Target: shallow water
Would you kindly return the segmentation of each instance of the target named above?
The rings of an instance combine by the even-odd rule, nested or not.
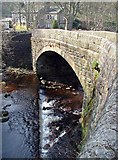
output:
[[[41,86],[35,76],[30,76],[28,75],[22,78],[20,77],[15,78],[11,77],[6,80],[6,86],[4,86],[0,96],[2,96],[2,109],[9,111],[9,121],[2,123],[2,158],[37,158],[41,157],[46,158],[72,158],[76,156],[77,146],[80,142],[81,138],[81,126],[79,122],[80,115],[82,102],[83,94],[82,92],[76,91],[71,87],[62,84],[58,84],[54,87],[53,82],[46,88]]]

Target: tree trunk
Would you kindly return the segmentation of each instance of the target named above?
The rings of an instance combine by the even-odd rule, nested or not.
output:
[[[30,15],[29,11],[30,11],[29,7],[30,3],[28,1],[26,4],[26,24],[27,30],[29,30],[30,24]]]
[[[19,17],[20,27],[21,25],[21,8],[19,3]]]
[[[68,18],[65,17],[66,22],[65,25],[65,30],[72,30],[73,26],[73,22],[74,20],[73,16],[69,16]]]
[[[19,10],[19,19],[20,25],[20,27],[22,22],[21,21],[21,12]]]
[[[30,28],[30,18],[29,9],[26,16],[26,25],[28,31]]]
[[[68,25],[68,21],[66,17],[65,19],[65,30],[67,30]]]

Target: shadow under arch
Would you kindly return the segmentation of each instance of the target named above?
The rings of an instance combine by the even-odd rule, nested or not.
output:
[[[82,90],[83,92],[83,88],[78,78],[72,68],[69,64],[62,56],[57,53],[53,51],[46,51],[42,53],[38,58],[36,64],[36,72],[38,76],[38,78],[43,77],[43,79],[50,81],[54,81],[72,86],[76,89],[78,90]]]

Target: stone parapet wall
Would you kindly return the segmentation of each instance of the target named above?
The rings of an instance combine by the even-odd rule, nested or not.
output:
[[[39,37],[42,38],[58,40],[62,42],[70,44],[76,46],[78,46],[78,42],[82,42],[82,46],[83,45],[88,42],[87,49],[89,49],[89,45],[92,44],[96,44],[93,46],[100,45],[102,37],[103,38],[104,38],[114,43],[118,42],[117,41],[117,37],[116,37],[118,34],[113,32],[101,31],[68,31],[57,29],[53,30],[55,29],[38,29],[33,31],[32,37],[39,38]]]
[[[104,38],[112,42],[116,43],[118,40],[117,41],[117,36],[118,34],[114,32],[102,31],[81,31],[82,33],[87,34],[95,35],[95,36]]]

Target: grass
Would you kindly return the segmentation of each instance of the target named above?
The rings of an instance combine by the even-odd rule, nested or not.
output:
[[[27,31],[27,29],[26,25],[15,25],[14,27],[15,31]],[[28,28],[28,30],[29,30],[29,29]]]

